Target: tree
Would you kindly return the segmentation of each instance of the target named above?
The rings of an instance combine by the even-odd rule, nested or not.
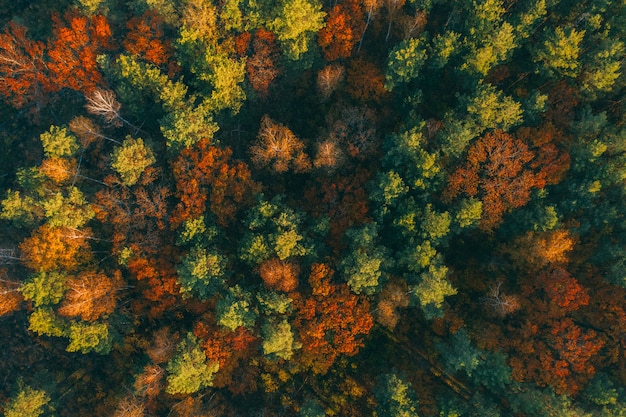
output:
[[[563,76],[573,77],[577,76],[580,70],[578,58],[580,53],[580,45],[585,35],[585,31],[578,31],[573,28],[557,27],[552,30],[546,31],[547,35],[542,45],[538,47],[535,56],[535,60],[541,62],[550,74],[556,73]]]
[[[70,342],[66,349],[69,352],[75,352],[79,351],[84,354],[94,351],[93,352],[104,355],[109,354],[112,348],[113,341],[112,339],[113,335],[109,330],[109,324],[101,322],[86,323],[73,321],[69,326],[68,336]]]
[[[227,259],[216,251],[198,246],[194,246],[186,256],[182,259],[182,263],[177,269],[181,292],[185,295],[193,295],[205,300],[224,287],[224,278],[226,274],[225,270]]]
[[[20,244],[20,248],[24,262],[29,268],[39,271],[45,271],[64,270],[71,271],[90,258],[89,246],[86,238],[89,232],[77,233],[62,227],[51,227],[47,225],[43,225],[34,231],[31,237],[26,239]]]
[[[58,304],[62,300],[67,288],[68,275],[64,273],[56,271],[47,272],[40,271],[21,284],[20,291],[25,299],[33,302],[35,307]]]
[[[52,158],[58,157],[63,158],[73,157],[79,149],[76,137],[71,134],[65,127],[51,126],[48,132],[45,132],[40,135],[40,140],[43,146],[44,152],[47,157]]]
[[[300,344],[295,342],[293,332],[291,326],[287,320],[284,319],[277,322],[269,321],[263,325],[262,330],[263,341],[262,346],[264,354],[271,357],[275,357],[288,360],[293,356],[295,350],[300,348]]]
[[[260,185],[253,181],[248,166],[242,161],[232,160],[232,150],[228,147],[223,149],[210,144],[209,140],[205,139],[190,148],[183,150],[172,166],[176,180],[177,192],[180,200],[172,217],[172,222],[176,225],[184,221],[203,215],[205,211],[205,203],[208,199],[210,211],[216,216],[217,225],[226,226],[234,222],[240,212],[253,202],[252,197],[260,189]]]
[[[50,403],[51,399],[47,393],[43,390],[35,389],[29,386],[25,386],[13,397],[4,410],[5,417],[37,417],[44,413],[49,408],[48,404]]]
[[[352,291],[358,294],[364,293],[369,295],[373,294],[379,290],[381,282],[379,280],[382,275],[382,268],[389,263],[386,256],[386,249],[378,244],[378,232],[379,228],[376,223],[370,223],[363,226],[346,231],[346,235],[349,240],[350,252],[339,264],[345,279]]]
[[[345,67],[338,65],[328,65],[318,71],[317,80],[317,86],[323,100],[327,100],[335,90],[336,91],[345,76]]]
[[[86,97],[87,99],[86,109],[89,113],[101,116],[109,125],[121,127],[124,120],[119,113],[121,105],[116,99],[114,91],[106,90],[100,88],[96,88]],[[95,129],[88,129],[86,133],[95,132]],[[77,129],[80,131],[85,132],[85,124],[83,124],[83,129]],[[70,128],[72,130],[71,125]]]
[[[277,67],[279,58],[279,51],[276,45],[275,35],[271,32],[263,28],[259,28],[255,33],[252,42],[252,46],[253,54],[246,61],[246,69],[249,80],[254,90],[258,92],[261,96],[267,95],[270,85],[280,73]]]
[[[348,0],[333,6],[330,10],[327,15],[325,26],[319,30],[318,37],[318,43],[324,53],[324,56],[327,61],[332,61],[337,59],[350,57],[354,48],[358,41],[358,34],[364,30],[363,11],[363,7],[358,1],[352,0]]]
[[[476,123],[481,130],[488,129],[499,129],[506,131],[522,122],[522,112],[521,105],[508,96],[504,96],[501,91],[489,84],[479,84],[473,97],[468,100],[467,111],[475,117]]]
[[[157,161],[151,149],[145,144],[141,138],[134,139],[128,136],[121,147],[117,147],[111,156],[111,167],[116,170],[120,176],[124,185],[131,186],[137,182],[145,169]]]
[[[295,318],[293,324],[298,333],[302,348],[299,354],[298,363],[311,368],[315,374],[325,374],[340,355],[356,355],[363,344],[362,336],[367,335],[372,328],[374,323],[371,315],[369,302],[365,297],[352,294],[346,284],[333,284],[332,279],[334,272],[327,264],[314,263],[311,267],[311,272],[309,276],[309,283],[312,293],[311,297],[307,298],[295,296],[294,304]]]
[[[191,394],[211,385],[215,374],[219,368],[219,363],[212,361],[207,363],[207,359],[200,347],[197,339],[192,333],[188,333],[186,337],[181,341],[177,347],[174,357],[168,362],[167,369],[168,374],[167,381],[166,392],[170,394]]]
[[[282,261],[277,258],[272,258],[262,263],[259,267],[259,273],[264,283],[270,288],[285,292],[290,292],[296,289],[298,285],[298,277],[300,268],[296,263],[288,261]]]
[[[112,313],[115,309],[119,297],[118,293],[123,283],[120,271],[115,271],[111,276],[93,271],[86,271],[80,273],[77,277],[68,279],[65,284],[68,288],[63,301],[57,311],[60,316],[71,317],[79,317],[83,320],[92,322],[101,317]]]
[[[283,0],[278,5],[276,18],[269,23],[269,27],[276,33],[279,41],[282,45],[286,57],[293,61],[301,59],[302,55],[306,53],[310,50],[313,36],[324,26],[324,18],[325,14],[321,9],[321,4],[316,0]]]
[[[376,386],[375,395],[377,402],[376,415],[380,417],[417,417],[418,403],[417,396],[411,387],[411,383],[405,381],[394,372],[381,376]]]
[[[536,157],[524,143],[501,131],[495,131],[486,134],[473,144],[467,153],[467,162],[448,177],[446,190],[444,192],[444,200],[449,201],[460,195],[481,198],[483,211],[480,227],[485,230],[489,230],[502,223],[502,215],[514,208],[521,207],[529,201],[531,189],[537,186],[536,174],[528,164]]]
[[[102,74],[98,71],[97,56],[102,50],[110,47],[111,30],[106,19],[101,16],[95,16],[90,19],[73,12],[68,12],[63,19],[57,14],[53,15],[53,35],[49,42],[48,52],[51,81],[55,84],[57,89],[68,88],[78,91],[89,92],[102,84]]]
[[[216,314],[218,324],[232,331],[240,327],[249,328],[253,328],[258,315],[253,307],[251,297],[249,293],[245,292],[239,286],[235,287],[231,287],[225,297],[221,298],[216,305]]]
[[[54,83],[50,82],[48,75],[48,68],[45,56],[45,47],[42,42],[29,40],[27,36],[27,28],[11,21],[0,35],[0,94],[16,108],[20,108],[32,101],[38,104],[43,104],[46,92],[55,90]]]
[[[254,164],[260,168],[269,166],[275,173],[284,173],[292,169],[296,173],[308,171],[311,167],[310,159],[304,152],[304,144],[290,129],[283,125],[272,121],[266,114],[262,119],[257,141],[250,147],[251,158]]]
[[[417,38],[412,38],[402,42],[394,47],[394,48],[389,54],[386,76],[385,88],[390,92],[399,85],[410,81],[418,77],[419,73],[427,58],[427,51],[423,45],[424,41]]]
[[[0,270],[0,316],[6,315],[18,310],[23,300],[22,296],[20,294],[20,288],[19,283],[7,279],[7,275],[6,270]]]
[[[148,10],[141,16],[134,16],[126,22],[126,27],[128,32],[123,42],[124,49],[132,55],[146,60],[151,63],[161,67],[168,63],[171,59],[174,51],[169,41],[165,38],[163,29],[164,23],[162,18],[153,10]],[[170,73],[176,67],[170,64]]]

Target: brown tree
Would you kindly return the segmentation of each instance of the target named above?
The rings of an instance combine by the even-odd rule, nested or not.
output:
[[[112,274],[106,274],[102,272],[87,271],[81,273],[77,276],[68,280],[67,285],[69,289],[65,295],[65,297],[58,310],[59,315],[69,317],[79,317],[83,320],[88,321],[92,321],[96,320],[102,316],[112,313],[115,309],[119,295],[123,282],[120,271],[116,271]]]
[[[255,33],[252,43],[253,54],[246,60],[246,69],[249,80],[254,90],[258,92],[261,96],[267,95],[270,85],[280,72],[277,67],[279,56],[279,50],[276,41],[275,35],[271,32],[263,28],[259,28]]]
[[[273,172],[280,173],[284,173],[292,169],[296,173],[309,171],[311,167],[310,160],[304,152],[304,143],[298,138],[293,133],[290,129],[283,125],[272,121],[266,114],[262,119],[257,141],[250,147],[251,158],[254,164],[260,168],[270,167]]]

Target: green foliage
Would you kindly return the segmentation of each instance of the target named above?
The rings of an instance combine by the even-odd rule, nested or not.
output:
[[[376,223],[371,223],[358,228],[347,231],[346,235],[349,240],[350,251],[348,255],[340,262],[339,267],[343,274],[351,290],[357,294],[372,294],[378,291],[381,283],[379,281],[382,274],[382,268],[386,262],[386,252],[385,248],[377,244],[378,227]]]
[[[298,60],[312,48],[313,37],[324,25],[324,21],[325,13],[321,10],[322,6],[318,0],[282,0],[278,2],[276,18],[269,23],[269,28],[275,32],[279,41],[282,45],[285,56],[291,60]]]
[[[102,354],[109,354],[112,348],[112,335],[109,330],[109,325],[106,323],[95,322],[91,323],[73,321],[69,327],[69,343],[66,349],[69,352],[75,352],[79,351],[84,354],[91,352]]]
[[[445,297],[458,294],[457,291],[447,279],[448,269],[442,262],[440,257],[435,257],[432,263],[428,265],[428,269],[423,272],[419,275],[419,282],[417,285],[410,287],[423,309],[429,308],[429,312],[434,307],[437,311],[442,307]]]
[[[41,335],[54,336],[62,336],[67,333],[68,328],[67,324],[55,314],[51,308],[44,307],[33,310],[29,317],[29,330]]]
[[[473,345],[465,329],[461,329],[454,334],[444,343],[439,345],[438,349],[441,354],[442,360],[448,370],[453,372],[464,371],[468,376],[472,377],[473,373],[479,366],[481,353],[479,349]]]
[[[446,237],[450,230],[451,219],[449,213],[447,212],[440,213],[432,209],[432,205],[427,203],[422,218],[421,229],[423,238],[436,242]]]
[[[265,323],[262,327],[262,332],[263,344],[262,342],[263,353],[271,357],[279,358],[289,360],[293,355],[295,350],[299,349],[302,346],[294,340],[294,334],[288,320],[284,319],[279,321],[275,320],[271,320]]]
[[[292,257],[300,257],[309,255],[314,252],[314,241],[303,232],[305,217],[303,213],[295,211],[284,203],[284,196],[279,195],[269,201],[260,196],[256,205],[249,210],[246,224],[248,229],[243,237],[239,252],[240,259],[252,264],[259,264],[268,259],[273,255],[282,260]]]
[[[434,69],[438,70],[444,67],[452,57],[459,53],[459,48],[461,47],[460,34],[453,31],[445,31],[434,38],[432,42],[432,51],[430,54],[430,64]]]
[[[541,62],[546,70],[550,73],[556,73],[563,76],[576,77],[580,70],[579,56],[581,51],[581,43],[585,35],[585,31],[578,31],[573,28],[561,27],[557,27],[552,30],[548,30],[546,38],[541,47],[536,52],[536,60]]]
[[[45,155],[50,158],[55,157],[73,157],[79,148],[76,138],[68,132],[67,128],[63,128],[55,126],[51,126],[48,132],[41,134],[40,137],[44,150]]]
[[[215,374],[219,369],[219,363],[212,361],[207,363],[207,358],[199,345],[198,340],[192,333],[188,333],[184,339],[177,346],[175,356],[167,363],[167,381],[166,392],[170,394],[191,394],[211,385]]]
[[[196,296],[202,299],[206,299],[213,295],[217,291],[223,287],[227,259],[215,251],[195,245],[188,254],[183,258],[182,263],[178,268],[178,281],[181,287],[181,292],[188,296]]]
[[[381,417],[418,417],[417,411],[418,409],[418,399],[409,382],[407,382],[394,373],[383,375],[379,380],[376,386],[375,393],[376,399],[378,404],[376,410],[376,416]]]
[[[182,228],[179,234],[177,242],[179,245],[195,243],[201,245],[207,244],[213,240],[217,236],[218,232],[217,228],[214,224],[208,225],[205,219],[203,216],[187,220],[183,223]]]
[[[67,289],[66,282],[68,278],[66,274],[54,271],[50,272],[43,271],[26,280],[19,289],[26,300],[32,301],[35,307],[58,304],[62,299],[64,294]]]
[[[116,148],[111,156],[111,166],[120,176],[124,185],[131,186],[135,184],[139,179],[144,170],[155,163],[156,159],[151,149],[144,142],[141,138],[134,139],[128,136],[121,146]]]
[[[389,54],[386,76],[385,88],[390,91],[402,83],[408,82],[418,77],[419,73],[427,58],[427,52],[424,46],[424,41],[416,38],[412,38],[404,41],[397,45]]]
[[[4,417],[37,417],[44,413],[49,408],[49,404],[51,400],[47,393],[43,390],[34,389],[29,386],[24,386],[11,400],[6,406],[4,410]]]
[[[500,129],[506,131],[512,127],[522,122],[522,112],[521,105],[508,96],[504,96],[503,93],[490,84],[479,84],[474,95],[469,101],[467,108],[468,113],[474,116],[478,125],[483,129]]]
[[[283,314],[290,313],[292,309],[292,299],[285,295],[272,291],[267,292],[261,292],[257,294],[257,299],[259,302],[260,309],[263,313],[267,315],[278,314]]]
[[[482,215],[482,202],[474,198],[464,199],[460,201],[455,215],[455,221],[460,228],[465,228],[475,226],[478,224]]]
[[[86,200],[82,192],[77,188],[72,186],[67,188],[64,192],[58,192],[51,197],[43,201],[41,205],[47,219],[47,224],[56,227],[65,227],[73,229],[77,229],[86,225],[96,215],[90,205]]]
[[[301,406],[297,417],[325,417],[326,415],[324,410],[317,401],[313,400],[314,399],[309,399]]]
[[[225,297],[218,300],[216,307],[216,312],[218,324],[232,331],[236,330],[238,327],[253,328],[257,317],[257,313],[252,304],[250,294],[244,292],[238,287],[231,287]]]
[[[0,212],[0,218],[11,221],[18,226],[28,226],[34,223],[38,213],[36,209],[37,207],[35,200],[31,197],[27,195],[23,195],[18,191],[8,190],[6,198],[2,202],[2,212]]]

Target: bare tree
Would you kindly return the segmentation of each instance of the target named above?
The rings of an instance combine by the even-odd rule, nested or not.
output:
[[[483,297],[482,300],[485,304],[493,309],[496,313],[502,317],[519,310],[520,306],[519,299],[515,296],[509,296],[501,292],[501,289],[503,282],[499,281],[496,286],[491,289],[487,296]]]
[[[116,99],[114,91],[106,90],[98,88],[94,90],[90,95],[86,97],[87,103],[85,106],[88,112],[102,117],[105,121],[111,125],[118,127],[122,126],[123,122],[126,122],[121,116],[119,112],[121,105]]]

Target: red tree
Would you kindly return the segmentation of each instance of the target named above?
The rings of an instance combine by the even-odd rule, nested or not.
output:
[[[259,190],[259,185],[252,180],[248,167],[244,162],[231,160],[232,151],[229,147],[224,149],[211,145],[209,140],[202,140],[190,148],[183,150],[173,165],[173,170],[176,180],[177,191],[180,201],[172,217],[172,222],[176,225],[190,219],[198,217],[204,213],[207,199],[209,203],[209,209],[215,214],[217,223],[224,226],[233,222],[239,212],[252,202],[252,195]]]
[[[53,15],[53,35],[48,44],[48,56],[50,60],[49,67],[52,81],[58,89],[67,88],[88,93],[103,83],[102,76],[98,70],[97,63],[97,56],[106,48],[110,47],[111,30],[104,16],[95,16],[90,19],[72,12],[68,12],[63,20],[59,15]]]
[[[28,102],[40,103],[44,100],[45,92],[53,90],[57,87],[50,82],[43,43],[28,39],[26,35],[26,28],[11,21],[0,36],[0,94],[16,108],[20,108]]]
[[[365,27],[363,8],[360,1],[354,0],[348,0],[336,5],[328,11],[326,25],[318,32],[318,43],[324,52],[324,56],[327,61],[332,61],[341,58],[349,58]]]
[[[373,326],[373,319],[369,312],[370,308],[367,300],[350,292],[346,284],[335,285],[331,283],[333,272],[326,264],[313,264],[309,280],[313,294],[309,299],[296,294],[294,303],[296,314],[293,326],[298,330],[302,344],[301,358],[300,363],[311,368],[316,373],[325,374],[340,354],[354,355],[362,345],[359,335],[367,335]]]
[[[524,205],[529,201],[531,188],[538,186],[537,175],[531,168],[529,164],[535,156],[523,142],[502,131],[494,131],[487,134],[477,140],[469,149],[466,164],[459,168],[448,177],[448,185],[443,195],[444,200],[449,201],[462,194],[472,197],[478,196],[483,201],[483,214],[481,220],[480,227],[485,230],[490,230],[502,223],[502,217],[506,212]]]
[[[266,95],[273,80],[278,76],[279,72],[277,65],[279,57],[279,50],[276,41],[275,35],[271,32],[263,28],[261,28],[256,31],[252,44],[253,54],[246,60],[246,69],[248,76],[250,82],[255,91],[262,95]]]

